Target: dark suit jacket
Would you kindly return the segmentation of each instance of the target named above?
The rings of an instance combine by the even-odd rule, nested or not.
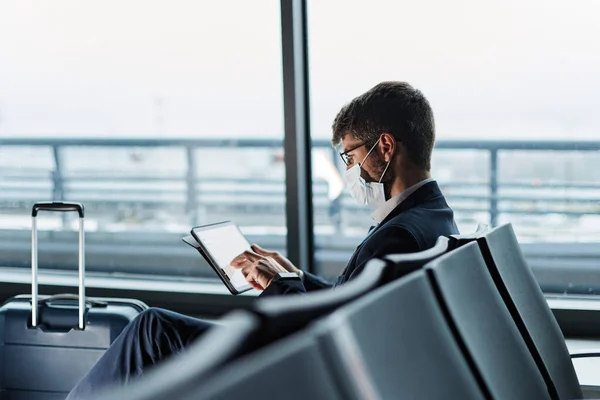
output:
[[[370,231],[364,240],[356,249],[346,267],[336,282],[329,282],[315,275],[305,272],[304,282],[285,280],[274,280],[262,295],[299,293],[331,287],[342,284],[355,277],[362,271],[369,260],[389,254],[408,253],[422,251],[433,247],[439,236],[447,236],[459,233],[454,220],[453,211],[448,205],[437,183],[433,181],[426,184],[418,189],[396,207],[380,224]]]

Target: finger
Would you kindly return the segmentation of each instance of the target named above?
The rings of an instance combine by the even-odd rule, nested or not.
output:
[[[235,268],[242,268],[262,258],[262,256],[247,249],[245,252],[237,256],[231,261],[230,265]]]
[[[265,275],[257,271],[256,274],[256,282],[261,286],[264,288],[267,288],[272,279],[273,278],[269,278]]]
[[[246,267],[241,270],[241,271],[245,278],[248,283],[254,288],[258,290],[264,290],[264,287],[258,282],[254,267],[252,266],[250,267]]]
[[[280,264],[272,257],[265,257],[265,259],[269,264],[278,265]]]
[[[262,260],[257,263],[255,269],[257,276],[258,274],[260,284],[264,287],[268,287],[271,282],[274,278],[277,273],[281,272],[285,272],[285,270],[277,264],[271,264],[266,260]]]
[[[264,290],[264,287],[263,287],[258,283],[256,281],[252,280],[249,284],[250,286],[257,290]]]
[[[243,253],[246,258],[253,262],[255,262],[263,258],[263,256],[251,250],[247,250]]]
[[[264,256],[274,256],[275,254],[275,252],[264,249],[258,245],[256,244],[252,244],[251,248],[257,253]]]
[[[273,270],[273,268],[277,269],[281,271],[286,271],[284,267],[275,260],[274,258],[270,257],[265,257],[265,258],[257,263],[257,265],[270,266]]]
[[[246,278],[250,285],[259,290],[263,290],[266,286],[263,284],[263,280],[261,275],[256,268],[255,268],[251,270],[249,274]]]
[[[250,265],[242,268],[241,271],[243,275],[247,280],[249,276],[250,276],[253,269],[254,269],[254,265]]]
[[[243,252],[233,259],[230,263],[231,266],[235,268],[241,268],[245,266],[249,261]]]
[[[257,261],[255,264],[257,267],[260,266],[265,267],[269,265],[270,263],[270,258],[265,257],[265,258],[262,259]]]

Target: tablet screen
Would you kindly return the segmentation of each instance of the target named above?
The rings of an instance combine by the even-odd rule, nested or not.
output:
[[[242,273],[240,269],[233,268],[230,263],[236,256],[242,253],[246,250],[250,249],[250,244],[233,222],[225,222],[217,224],[194,228],[192,231],[197,240],[199,240],[204,249],[214,261],[218,267],[222,269],[229,278],[231,284],[240,292],[247,290],[249,285]]]

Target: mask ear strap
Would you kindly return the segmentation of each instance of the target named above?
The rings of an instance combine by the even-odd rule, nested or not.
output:
[[[363,159],[361,163],[357,164],[360,166],[358,167],[362,166],[362,165],[367,158],[379,142],[380,141],[380,137],[375,144],[372,147],[367,154]]]
[[[382,180],[391,162],[391,159],[390,159],[387,164],[383,172],[383,174],[382,174],[378,183],[381,183]]]

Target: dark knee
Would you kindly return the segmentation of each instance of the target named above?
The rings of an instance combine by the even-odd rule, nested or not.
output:
[[[164,309],[152,307],[147,309],[142,312],[135,318],[135,322],[139,324],[145,324],[150,323],[158,319],[162,319],[168,312]]]
[[[151,318],[160,317],[166,314],[167,312],[168,311],[161,308],[153,307],[151,307],[141,312],[137,317],[138,318],[146,319]]]

